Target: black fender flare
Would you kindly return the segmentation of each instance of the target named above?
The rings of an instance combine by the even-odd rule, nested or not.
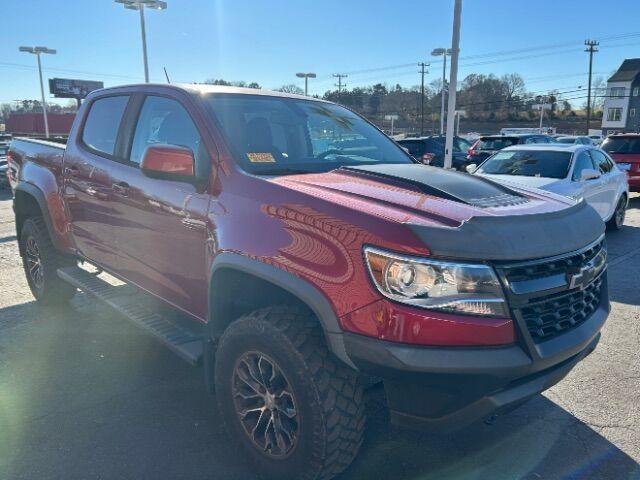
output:
[[[229,252],[222,252],[217,255],[212,264],[209,280],[211,286],[215,273],[221,269],[232,269],[255,276],[271,283],[292,294],[311,309],[321,324],[329,349],[341,360],[351,367],[357,369],[348,356],[345,349],[343,332],[339,325],[338,319],[329,301],[320,290],[304,279],[276,267],[240,254]],[[212,329],[216,326],[215,321],[210,312],[209,324]],[[210,291],[209,299],[214,293]],[[213,306],[209,305],[209,313]]]
[[[45,195],[38,187],[30,183],[24,182],[19,182],[15,189],[13,205],[14,215],[18,215],[16,202],[17,194],[21,192],[34,198],[38,205],[42,213],[42,216],[53,244],[56,249],[60,249],[60,245],[57,236],[55,235]],[[16,232],[17,238],[20,238],[20,231],[18,231],[18,223],[16,220]]]

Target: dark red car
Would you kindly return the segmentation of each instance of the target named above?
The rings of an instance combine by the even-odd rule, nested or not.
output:
[[[615,134],[607,137],[602,143],[601,148],[610,155],[610,156],[617,164],[619,168],[628,173],[629,191],[640,192],[640,134]]]
[[[480,177],[421,165],[365,119],[333,103],[295,95],[229,87],[144,85],[105,89],[91,93],[79,111],[66,147],[46,141],[15,139],[10,151],[18,173],[14,204],[19,244],[27,280],[36,299],[47,304],[68,300],[79,287],[117,308],[186,358],[203,363],[207,383],[214,391],[229,431],[264,476],[279,478],[330,478],[348,467],[361,445],[365,423],[363,387],[372,381],[383,381],[393,423],[413,428],[455,429],[516,406],[559,381],[597,345],[609,308],[603,222],[587,204],[522,188],[502,186]],[[129,299],[120,300],[109,286],[77,264],[100,268],[160,299],[183,315],[174,320]]]

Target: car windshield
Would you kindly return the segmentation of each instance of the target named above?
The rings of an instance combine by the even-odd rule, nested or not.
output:
[[[518,143],[518,139],[511,137],[501,137],[497,138],[484,138],[479,140],[476,149],[485,150],[500,150],[507,147]]]
[[[574,144],[576,141],[576,139],[571,137],[563,137],[555,139],[557,140],[555,141],[559,143],[570,144]]]
[[[480,166],[477,172],[488,174],[509,175],[528,176],[554,178],[564,178],[567,176],[571,160],[571,152],[519,150],[515,151],[506,151],[499,152],[491,157]]]
[[[204,98],[208,109],[220,128],[235,158],[243,169],[251,173],[269,175],[322,172],[349,165],[382,164],[408,164],[414,162],[398,145],[361,117],[347,109],[334,104],[293,98],[238,94],[211,94]]]
[[[640,137],[608,137],[602,144],[601,148],[608,153],[640,153]]]

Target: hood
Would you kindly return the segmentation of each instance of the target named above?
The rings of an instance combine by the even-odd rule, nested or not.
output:
[[[516,186],[521,185],[532,188],[543,188],[549,186],[554,183],[558,182],[559,179],[555,178],[527,176],[507,175],[499,175],[479,173],[475,175],[490,179],[496,182],[511,186]]]
[[[320,174],[295,175],[278,177],[270,181],[280,185],[368,215],[373,215],[409,227],[434,255],[452,258],[479,259],[519,259],[538,258],[563,253],[580,248],[597,239],[603,233],[603,224],[599,216],[583,202],[577,204],[571,200],[515,185],[505,186],[479,176],[416,164],[385,164],[343,168]],[[562,242],[550,242],[549,238],[563,238]]]

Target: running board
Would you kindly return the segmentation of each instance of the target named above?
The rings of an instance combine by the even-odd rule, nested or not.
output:
[[[150,295],[129,285],[113,285],[94,274],[78,267],[66,267],[57,270],[58,277],[84,292],[104,302],[128,319],[149,333],[162,343],[191,364],[196,365],[200,362],[203,352],[203,336],[197,325],[188,325],[191,321],[184,319],[181,315],[164,308],[158,308],[158,301]]]

